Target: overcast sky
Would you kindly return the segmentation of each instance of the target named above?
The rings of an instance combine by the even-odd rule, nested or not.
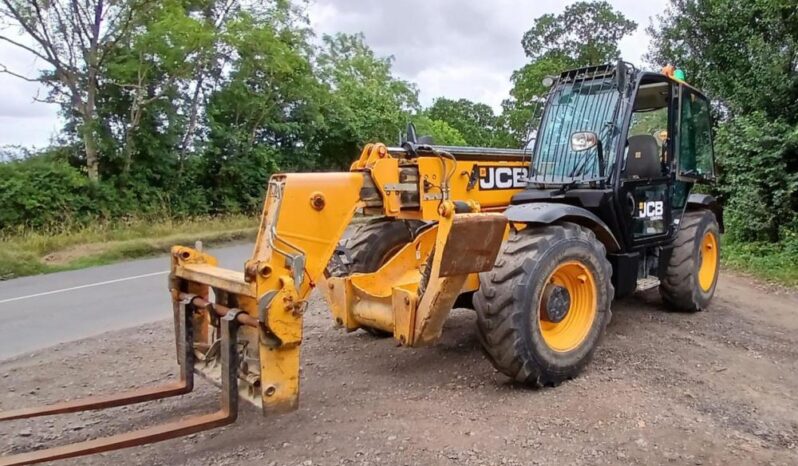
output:
[[[543,14],[560,12],[571,1],[551,0],[312,0],[308,12],[312,25],[318,34],[340,32],[364,32],[367,43],[381,56],[395,56],[394,73],[418,85],[422,104],[429,105],[435,97],[466,98],[488,104],[498,109],[501,102],[508,94],[510,73],[526,63],[520,43],[523,33],[528,30],[535,18]],[[45,146],[59,127],[56,107],[32,100],[40,91],[36,85],[0,73],[0,145],[17,144],[29,146]],[[640,66],[649,42],[645,30],[651,18],[665,8],[666,0],[609,0],[617,9],[638,23],[638,32],[622,41],[621,48],[623,58]],[[39,65],[30,55],[5,43],[0,43],[0,63],[15,71],[34,76]]]

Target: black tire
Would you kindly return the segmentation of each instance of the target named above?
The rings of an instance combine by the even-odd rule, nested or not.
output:
[[[699,271],[702,264],[702,241],[707,234],[713,234],[716,241],[714,245],[717,249],[716,260],[720,259],[720,234],[718,222],[713,213],[707,210],[686,212],[681,221],[680,226],[673,243],[673,249],[660,284],[659,290],[664,301],[672,310],[686,312],[696,312],[706,309],[714,295],[719,274],[719,262],[715,262],[714,276],[708,289],[703,289],[699,281]]]
[[[350,237],[340,242],[336,251],[336,257],[332,258],[327,268],[328,276],[338,277],[350,275],[354,273],[368,273],[376,271],[405,245],[414,240],[418,230],[426,223],[412,220],[405,221],[386,218],[378,218],[361,225]],[[378,337],[387,337],[393,335],[383,330],[369,327],[362,327],[366,332]]]
[[[496,369],[518,382],[536,387],[556,385],[579,374],[589,361],[611,317],[611,303],[614,292],[611,280],[612,270],[603,245],[590,230],[571,223],[558,225],[531,227],[511,234],[498,257],[493,270],[480,274],[480,287],[474,297],[479,337],[487,354]],[[555,270],[567,263],[575,262],[592,274],[595,293],[595,314],[579,345],[567,351],[554,350],[546,341],[541,330],[540,309],[541,296]]]

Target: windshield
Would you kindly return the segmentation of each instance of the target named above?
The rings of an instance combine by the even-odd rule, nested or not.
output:
[[[560,84],[551,94],[537,135],[532,175],[530,181],[546,183],[565,183],[594,180],[600,178],[599,161],[597,147],[577,153],[571,149],[571,136],[576,132],[590,131],[597,134],[602,143],[604,158],[604,173],[609,173],[608,160],[612,159],[612,148],[617,131],[616,126],[617,105],[620,95],[611,76],[599,79],[581,80]]]

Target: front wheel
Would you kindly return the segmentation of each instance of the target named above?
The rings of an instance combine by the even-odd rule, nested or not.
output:
[[[479,335],[486,353],[496,369],[517,381],[534,386],[556,385],[579,374],[589,361],[611,317],[611,301],[614,291],[611,282],[611,269],[604,247],[590,230],[574,224],[565,224],[529,228],[512,233],[504,245],[493,270],[480,274],[480,287],[474,297]]]

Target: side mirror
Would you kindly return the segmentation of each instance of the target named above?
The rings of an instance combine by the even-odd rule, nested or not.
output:
[[[580,152],[588,150],[598,145],[598,135],[594,132],[577,132],[572,134],[571,139],[571,149],[576,152]]]

